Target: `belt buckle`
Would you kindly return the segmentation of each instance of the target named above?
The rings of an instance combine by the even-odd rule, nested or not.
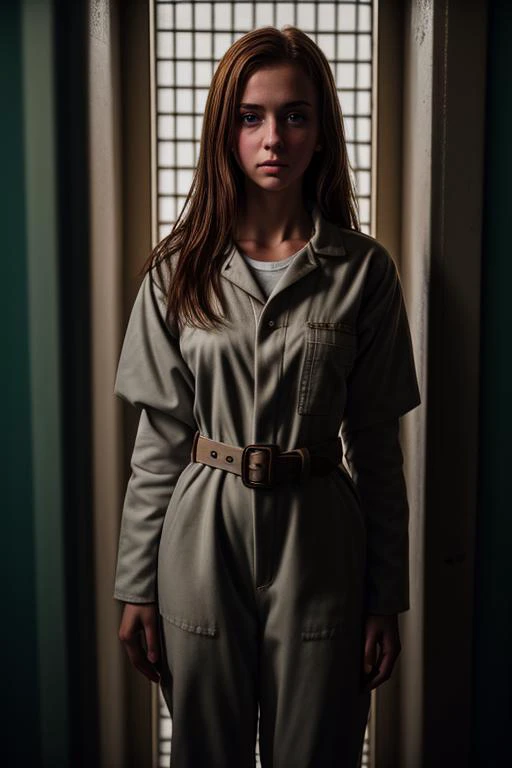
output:
[[[250,444],[244,448],[241,459],[241,475],[243,484],[248,487],[270,489],[274,487],[275,483],[275,458],[281,450],[277,444]],[[265,479],[259,481],[251,480],[249,474],[252,471],[248,464],[252,450],[262,451],[267,459],[265,463],[266,475]]]

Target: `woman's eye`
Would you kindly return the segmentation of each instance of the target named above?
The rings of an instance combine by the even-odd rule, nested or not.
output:
[[[248,125],[251,125],[255,122],[251,120],[247,120],[247,118],[254,118],[258,119],[257,115],[250,113],[246,113],[239,116],[242,122]],[[305,116],[300,113],[289,113],[288,118],[292,117],[297,118],[292,121],[294,123],[298,122],[305,121]]]
[[[289,117],[293,116],[298,117],[301,121],[305,120],[305,116],[299,113],[290,113]]]

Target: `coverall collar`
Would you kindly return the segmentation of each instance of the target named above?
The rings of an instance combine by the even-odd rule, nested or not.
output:
[[[278,290],[273,293],[273,297],[321,265],[316,256],[341,256],[346,253],[340,228],[326,219],[322,214],[316,202],[310,202],[308,206],[311,211],[314,227],[313,235],[306,245],[299,251],[280,281]],[[250,268],[234,243],[221,268],[221,275],[232,283],[236,285],[264,305],[267,299],[252,273]]]

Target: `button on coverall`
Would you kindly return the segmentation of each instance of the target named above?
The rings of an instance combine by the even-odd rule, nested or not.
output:
[[[408,610],[408,508],[398,436],[398,417],[420,404],[409,326],[396,264],[384,247],[371,236],[330,223],[313,204],[314,234],[284,273],[267,300],[236,246],[230,249],[220,270],[227,311],[224,329],[206,331],[165,320],[165,290],[154,271],[145,276],[132,309],[118,365],[114,392],[141,410],[122,515],[114,596],[121,601],[158,604],[163,656],[161,686],[172,716],[171,765],[175,768],[248,768],[254,761],[258,705],[260,755],[263,768],[356,767],[366,725],[371,694],[361,691],[365,613],[393,613]],[[195,432],[239,447],[252,443],[277,443],[284,452],[341,435],[351,475],[342,464],[328,475],[267,490],[247,488],[236,474],[189,461]]]

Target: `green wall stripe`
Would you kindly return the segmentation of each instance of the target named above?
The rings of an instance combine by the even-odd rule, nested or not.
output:
[[[476,544],[474,663],[473,733],[472,766],[498,766],[508,764],[510,759],[510,681],[512,677],[510,646],[512,639],[512,559],[509,551],[512,538],[512,507],[510,498],[512,414],[512,356],[510,308],[511,304],[512,270],[510,231],[512,156],[511,134],[512,126],[512,96],[510,86],[510,41],[512,37],[512,8],[508,0],[493,0],[489,5],[488,72],[485,200],[482,275],[482,355],[480,432],[481,446],[479,509]]]
[[[60,355],[56,175],[56,165],[53,55],[53,3],[49,0],[24,0],[22,7],[22,26],[25,168],[27,211],[27,243],[32,424],[35,552],[39,666],[42,765],[54,768],[67,765],[68,743],[67,665],[62,487]]]
[[[3,344],[3,374],[0,378],[3,432],[8,438],[1,441],[2,474],[6,498],[2,504],[3,615],[5,657],[2,669],[2,692],[8,701],[3,722],[5,735],[3,751],[7,765],[39,765],[40,749],[39,716],[39,678],[37,654],[37,616],[35,587],[31,435],[30,379],[25,212],[21,36],[20,2],[0,3],[0,90],[2,102],[2,119],[0,123],[0,144],[2,148],[2,163],[0,209],[2,220],[2,298],[0,309]]]

